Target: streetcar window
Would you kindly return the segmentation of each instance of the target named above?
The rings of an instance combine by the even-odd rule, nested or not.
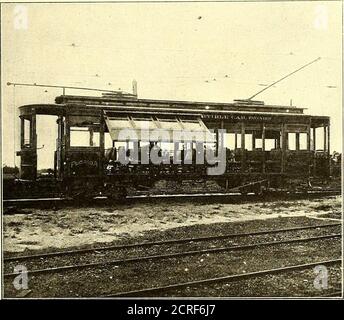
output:
[[[105,139],[104,137],[105,149],[107,149],[112,148],[113,146],[113,141],[111,137],[109,132],[105,132],[104,135]]]
[[[316,147],[315,149],[320,151],[324,149],[324,140],[325,136],[324,138],[323,128],[317,128],[316,131]]]
[[[265,139],[265,151],[271,151],[271,150],[275,149],[275,139]]]
[[[288,150],[296,150],[296,133],[288,133]]]
[[[258,138],[256,139],[255,140],[255,148],[258,149],[262,149],[262,139]]]
[[[30,131],[30,121],[26,119],[24,119],[24,145],[29,145],[31,143],[30,138],[31,138]]]
[[[300,133],[300,150],[307,150],[307,133]]]
[[[99,147],[100,145],[100,133],[98,132],[93,132],[93,144],[91,146],[95,147]]]
[[[95,132],[91,130],[87,127],[71,127],[70,132],[70,143],[71,147],[99,147],[100,143],[100,136],[99,132]]]
[[[252,151],[252,134],[245,134],[245,149],[249,151]]]
[[[225,146],[230,149],[233,150],[235,149],[235,133],[226,133],[225,136]],[[238,139],[238,137],[236,138]],[[236,141],[238,142],[240,141]]]
[[[275,148],[275,140],[273,139],[265,139],[265,151],[270,151]],[[262,150],[262,140],[261,138],[257,138],[255,141],[255,145],[256,149],[258,149]]]

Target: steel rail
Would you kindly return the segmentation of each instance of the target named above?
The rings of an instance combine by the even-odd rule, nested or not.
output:
[[[258,277],[268,275],[280,273],[306,269],[320,265],[329,265],[336,264],[342,262],[342,259],[334,259],[332,260],[320,261],[318,262],[296,265],[289,266],[246,273],[225,276],[213,278],[209,278],[200,280],[185,282],[178,283],[162,286],[157,287],[140,289],[124,292],[114,293],[102,296],[105,297],[120,297],[133,296],[160,292],[173,289],[180,289],[185,287],[205,284],[209,284],[223,282],[228,282],[246,279]]]
[[[243,197],[254,196],[256,194],[250,193],[243,195],[239,192],[210,192],[208,193],[194,193],[172,194],[144,194],[132,195],[126,196],[126,199],[135,199],[158,198],[169,198],[208,197],[221,197],[230,196]],[[29,202],[68,201],[74,201],[74,199],[70,197],[49,197],[47,198],[23,198],[7,199],[3,199],[3,204],[12,204]],[[316,190],[300,191],[290,192],[286,191],[282,194],[288,196],[297,195],[340,195],[342,190]],[[271,195],[276,196],[281,195],[281,191],[274,191],[272,192],[268,192],[267,196]],[[107,197],[97,197],[92,200],[107,200]]]
[[[206,201],[222,201],[223,198],[226,201],[232,200],[236,203],[240,202],[259,201],[262,197],[253,193],[250,193],[245,195],[238,193],[215,193],[195,194],[192,193],[188,194],[165,194],[143,195],[135,195],[127,196],[120,200],[124,202],[128,201],[141,202],[154,200],[159,201],[167,199],[169,200],[184,201],[192,201],[203,198]],[[32,208],[49,205],[57,205],[63,207],[67,206],[80,207],[80,203],[71,198],[50,198],[28,199],[22,198],[24,199],[4,199],[3,204],[4,208],[17,205],[21,208]],[[341,190],[329,190],[327,191],[289,192],[284,193],[276,192],[266,194],[266,200],[272,201],[280,199],[284,200],[299,199],[317,198],[331,196],[337,196],[341,195]],[[109,200],[105,197],[97,197],[93,199],[89,199],[88,203],[101,204]],[[3,213],[6,215],[12,214],[10,212]],[[26,214],[24,211],[22,214]]]
[[[222,252],[240,250],[246,250],[261,247],[277,245],[284,244],[288,244],[302,242],[314,241],[341,237],[340,233],[335,234],[325,235],[320,236],[294,239],[278,241],[264,242],[246,245],[232,246],[213,248],[204,249],[189,251],[156,255],[134,257],[130,258],[122,259],[118,259],[107,261],[86,263],[82,264],[67,265],[58,267],[30,270],[27,271],[26,274],[40,274],[64,271],[94,267],[110,265],[116,265],[128,263],[148,261],[181,257],[201,254]],[[4,274],[4,277],[11,277],[16,276],[19,274],[16,272]]]
[[[342,298],[343,294],[343,291],[342,290],[338,290],[321,296],[322,297],[331,297],[338,298]]]
[[[25,255],[8,257],[4,257],[4,261],[13,261],[35,259],[40,259],[42,258],[76,254],[83,253],[89,253],[89,252],[126,249],[141,247],[160,245],[171,244],[175,244],[193,242],[197,242],[213,240],[219,240],[233,238],[238,237],[262,235],[267,235],[277,233],[323,228],[333,227],[337,226],[341,226],[341,223],[332,223],[330,224],[323,224],[310,226],[306,226],[287,228],[276,229],[268,230],[264,230],[252,232],[235,233],[220,235],[212,236],[194,237],[178,239],[174,239],[157,241],[151,241],[138,243],[119,245],[115,245],[99,247],[71,250],[58,251],[39,254]]]

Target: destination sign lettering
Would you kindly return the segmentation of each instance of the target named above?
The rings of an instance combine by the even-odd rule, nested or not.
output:
[[[272,120],[272,116],[254,115],[249,115],[231,114],[206,114],[202,115],[202,118],[206,119],[210,119],[229,120],[237,120],[242,121],[240,120],[253,121],[270,121]]]

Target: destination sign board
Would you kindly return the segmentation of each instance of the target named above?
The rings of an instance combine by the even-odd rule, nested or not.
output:
[[[256,121],[261,122],[266,121],[270,121],[274,118],[273,117],[268,115],[252,115],[234,114],[203,114],[202,117],[204,119],[224,120],[243,121]]]

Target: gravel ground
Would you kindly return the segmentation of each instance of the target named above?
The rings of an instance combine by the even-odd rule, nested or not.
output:
[[[318,241],[313,241],[306,244],[286,244],[252,249],[243,251],[225,252],[167,259],[155,261],[136,262],[124,265],[114,265],[50,274],[46,274],[31,276],[29,282],[29,287],[32,291],[30,297],[61,297],[100,296],[117,292],[122,292],[150,287],[208,278],[281,267],[289,265],[328,260],[341,257],[341,242],[338,238]],[[14,289],[11,279],[5,279],[5,297],[15,296],[19,293]],[[224,293],[220,290],[215,296],[228,296],[228,291]],[[341,282],[335,282],[333,286],[339,287]],[[289,295],[294,294],[286,289],[285,293]],[[300,277],[296,277],[294,281],[300,281]],[[279,288],[279,282],[275,286]]]
[[[261,276],[247,280],[217,283],[212,285],[187,287],[182,290],[170,290],[161,294],[162,297],[176,296],[183,297],[259,297],[322,297],[335,292],[341,291],[341,270],[339,266],[327,266],[328,274],[328,279],[327,286],[318,289],[314,286],[314,282],[316,274],[313,268],[307,270],[287,272],[281,274]],[[339,293],[337,297],[342,296]]]
[[[13,261],[5,262],[4,269],[4,273],[9,273],[13,272],[15,266],[19,264],[24,264],[28,270],[42,269],[74,264],[89,263],[114,260],[142,256],[148,256],[205,249],[212,248],[227,247],[266,242],[271,242],[302,238],[341,233],[341,225],[329,227],[305,230],[300,230],[284,232],[273,234],[258,235],[215,240],[209,240],[197,242],[192,241],[187,243],[147,246],[131,248],[81,253],[70,255],[31,259],[27,260]],[[219,234],[213,234],[216,236]]]
[[[57,211],[30,209],[32,213],[28,215],[18,214],[4,216],[4,245],[5,255],[27,254],[117,244],[126,244],[147,241],[197,237],[332,223],[341,221],[341,196],[319,199],[249,203],[239,204],[206,204],[193,201],[189,203],[157,202],[150,204],[124,205],[104,208],[65,208]],[[97,297],[113,293],[169,284],[254,271],[304,263],[328,260],[341,257],[341,238],[317,241],[269,246],[242,251],[234,251],[116,265],[101,266],[94,268],[42,275],[29,276],[29,291],[25,292],[15,290],[11,279],[6,278],[4,284],[5,297]],[[313,286],[314,277],[313,270],[299,272],[292,272],[287,275],[266,276],[241,282],[217,284],[167,292],[165,296],[211,296],[215,297],[238,296],[316,296],[321,294]],[[148,248],[139,248],[101,253],[35,260],[28,264],[28,269],[71,264],[78,262],[89,262],[159,253],[165,253],[226,245],[228,246],[266,241],[271,241],[339,232],[340,226],[327,229],[310,230],[261,236],[228,239],[223,241],[212,241]],[[341,286],[340,271],[339,267],[330,267],[329,291]],[[12,271],[13,264],[6,264],[6,271]]]
[[[57,249],[105,244],[109,244],[117,241],[127,242],[140,237],[144,239],[148,237],[153,233],[159,237],[161,231],[180,229],[182,234],[185,227],[193,232],[197,232],[197,226],[208,225],[224,225],[229,226],[232,222],[234,227],[240,229],[240,222],[254,221],[253,225],[259,226],[269,219],[306,217],[324,219],[323,214],[330,214],[341,215],[341,197],[331,197],[319,199],[231,204],[230,203],[210,204],[194,201],[179,203],[177,199],[173,202],[158,201],[151,204],[147,203],[132,205],[128,204],[102,208],[64,208],[57,211],[49,210],[30,209],[31,214],[13,214],[4,216],[4,240],[3,249],[5,253],[44,250],[50,251]],[[241,230],[245,230],[251,225],[243,223]]]

